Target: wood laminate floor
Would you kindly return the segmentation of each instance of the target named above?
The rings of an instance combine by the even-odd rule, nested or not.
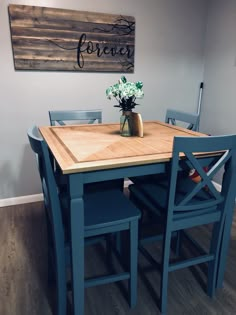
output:
[[[42,203],[37,203],[0,208],[0,315],[52,315],[47,294],[47,267],[46,232],[45,217]],[[218,291],[215,299],[210,299],[203,290],[204,282],[198,281],[196,277],[199,272],[187,269],[174,272],[170,274],[169,281],[168,304],[168,315],[178,315],[182,314],[189,315],[231,315],[236,314],[236,222],[234,218],[232,234],[225,278],[224,288]],[[86,289],[85,304],[85,315],[160,315],[156,302],[160,280],[158,272],[152,270],[144,273],[140,272],[138,282],[138,305],[131,311],[123,294],[124,285],[112,284]],[[89,273],[104,269],[104,263],[102,257],[102,245],[93,245],[92,248],[86,249],[86,272]],[[139,253],[139,266],[141,270],[148,265],[145,259]],[[200,235],[204,243],[207,238],[209,231],[207,227],[202,229]],[[149,249],[154,255],[159,256],[158,245],[150,245]],[[49,292],[52,293],[52,287]]]

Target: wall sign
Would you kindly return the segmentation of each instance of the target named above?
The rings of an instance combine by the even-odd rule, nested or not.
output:
[[[12,45],[15,69],[20,70],[87,71],[100,72],[115,72],[130,73],[134,72],[135,32],[135,17],[119,15],[67,10],[33,6],[17,5],[8,5]]]

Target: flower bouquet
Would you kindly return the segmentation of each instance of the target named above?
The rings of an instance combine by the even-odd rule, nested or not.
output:
[[[127,81],[126,77],[122,76],[120,80],[115,84],[109,87],[106,91],[107,98],[110,99],[113,97],[117,100],[119,104],[118,105],[114,105],[114,107],[118,107],[125,112],[128,111],[132,111],[133,108],[137,105],[139,105],[135,102],[137,97],[138,98],[143,98],[144,94],[143,89],[142,91],[143,84],[140,80],[134,83],[132,82]]]
[[[120,121],[120,132],[122,136],[132,136],[132,124],[131,113],[133,108],[137,105],[136,100],[138,98],[143,98],[144,94],[143,89],[142,91],[143,83],[140,81],[134,83],[127,81],[126,77],[122,76],[120,80],[115,84],[109,87],[106,91],[107,98],[110,99],[113,97],[117,100],[118,104],[113,106],[119,108],[123,111]]]

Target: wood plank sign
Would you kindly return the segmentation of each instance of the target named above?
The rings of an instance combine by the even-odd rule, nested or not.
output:
[[[12,45],[15,69],[20,70],[81,71],[106,72],[115,72],[130,73],[134,72],[135,32],[135,21],[134,17],[128,16],[59,9],[44,7],[20,5],[9,5],[8,9],[10,24]]]

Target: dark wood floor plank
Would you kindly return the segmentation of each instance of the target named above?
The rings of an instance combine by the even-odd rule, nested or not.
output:
[[[29,204],[0,208],[0,315],[52,315],[51,309],[49,305],[47,282],[47,248],[45,215],[42,203]],[[225,279],[224,288],[218,291],[214,300],[208,297],[202,287],[206,284],[195,279],[196,274],[202,274],[201,270],[197,273],[187,269],[170,273],[168,297],[168,315],[175,315],[185,314],[190,315],[231,315],[236,314],[236,218],[234,218],[230,248]],[[157,271],[140,272],[149,265],[140,253],[139,255],[139,264],[140,270],[138,282],[138,305],[131,311],[123,294],[126,284],[112,284],[86,289],[85,300],[85,315],[160,315],[156,302],[159,292],[160,277]],[[93,274],[105,270],[105,264],[102,258],[102,248],[99,244],[86,249],[86,273]],[[203,227],[200,232],[192,231],[199,234],[204,244],[209,234],[209,227]],[[158,258],[160,254],[160,248],[156,244],[149,247],[150,251]]]

